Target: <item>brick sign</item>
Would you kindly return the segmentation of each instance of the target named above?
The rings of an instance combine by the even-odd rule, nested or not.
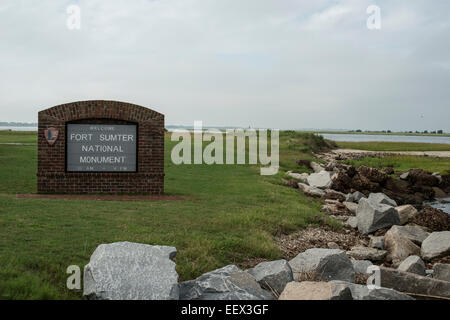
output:
[[[137,159],[137,129],[136,125],[115,125],[93,124],[68,124],[66,141],[67,147],[66,159],[67,167],[67,171],[74,172],[91,172],[95,171],[102,172],[135,172]]]
[[[38,193],[117,193],[162,194],[164,190],[164,116],[158,112],[136,105],[113,101],[83,101],[61,105],[39,112],[38,147]]]

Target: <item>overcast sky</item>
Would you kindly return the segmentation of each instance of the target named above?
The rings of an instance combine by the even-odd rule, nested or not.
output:
[[[36,122],[38,110],[73,101],[98,99],[126,101],[152,108],[166,115],[166,124],[193,125],[194,120],[202,120],[205,126],[245,126],[279,128],[308,128],[420,130],[450,129],[450,0],[406,0],[347,0],[339,1],[317,0],[93,0],[66,1],[60,0],[0,0],[0,89],[1,121]],[[369,30],[366,25],[368,5],[377,4],[381,10],[381,30]],[[74,4],[81,8],[81,30],[67,29],[67,7]]]

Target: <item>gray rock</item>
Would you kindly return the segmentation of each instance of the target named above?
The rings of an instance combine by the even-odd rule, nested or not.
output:
[[[352,194],[354,201],[354,202],[359,203],[360,200],[364,198],[366,198],[366,196],[362,193],[358,191],[356,191]]]
[[[299,190],[303,192],[305,194],[309,196],[316,197],[322,197],[324,194],[325,196],[325,191],[320,189],[319,188],[310,186],[302,183],[298,183]]]
[[[176,254],[176,248],[165,246],[156,246],[127,242],[118,242],[109,244],[102,244],[97,247],[84,269],[84,291],[83,295],[89,299],[114,300],[175,300],[179,299],[178,280],[178,275],[175,269],[176,265],[172,260]]]
[[[351,291],[352,296],[353,300],[415,300],[415,299],[405,294],[399,292],[392,289],[384,288],[380,288],[370,289],[366,286],[342,281],[331,281],[334,283],[341,284],[347,286]]]
[[[393,225],[399,225],[400,221],[399,216],[397,210],[393,207],[389,205],[376,203],[364,198],[359,201],[358,207],[356,212],[356,216],[358,220],[358,230],[363,234],[367,234],[378,230],[382,228],[389,227]]]
[[[400,206],[396,207],[397,211],[398,211],[401,223],[403,225],[407,223],[417,216],[419,212],[418,211],[416,208],[411,205],[402,205],[404,206]]]
[[[315,187],[321,189],[327,189],[331,187],[332,183],[330,172],[326,171],[322,171],[318,173],[313,173],[309,175],[307,180],[309,185],[310,186]]]
[[[348,286],[337,283],[329,282],[320,282],[304,281],[300,283],[298,282],[292,282],[288,283],[285,289],[280,296],[278,300],[352,300],[351,290]]]
[[[254,277],[248,273],[241,270],[234,265],[229,265],[224,267],[204,274],[194,280],[187,281],[180,283],[180,300],[268,300],[275,299],[273,295],[267,291],[262,289]]]
[[[357,211],[358,204],[351,202],[343,202],[343,206],[344,204],[345,206],[351,213],[356,214],[356,209]]]
[[[370,193],[368,199],[370,201],[372,201],[379,204],[383,204],[392,206],[397,207],[397,203],[393,200],[383,193]]]
[[[318,173],[325,170],[325,168],[321,165],[315,162],[311,162],[310,165],[314,172],[317,173]]]
[[[405,172],[400,175],[400,179],[405,180],[407,180],[409,176],[409,171],[407,172]]]
[[[411,225],[401,226],[395,225],[391,227],[392,228],[388,231],[390,234],[394,234],[408,239],[414,243],[420,246],[425,239],[429,236],[429,233],[423,230],[420,226],[415,225]]]
[[[358,222],[358,221],[357,217],[349,217],[345,223],[345,225],[350,227],[354,229],[357,228]]]
[[[283,259],[284,260],[280,260],[268,262],[263,262],[251,269],[247,270],[247,272],[254,276],[256,280],[261,286],[263,288],[270,291],[274,291],[278,296],[285,289],[286,284],[294,280],[293,275],[292,269],[287,261]]]
[[[386,249],[385,248],[384,241],[385,237],[383,236],[371,236],[371,235],[369,236],[370,240],[369,245],[370,247],[382,250]]]
[[[426,270],[425,265],[421,258],[418,256],[413,255],[408,257],[399,265],[398,270],[412,273],[424,276],[426,275]]]
[[[331,249],[340,249],[339,245],[337,243],[333,242],[328,242],[327,245],[328,248]]]
[[[352,194],[350,193],[349,192],[346,196],[345,202],[355,202]]]
[[[356,247],[352,247],[350,251],[347,251],[347,255],[355,259],[362,260],[379,261],[383,261],[387,254],[387,251],[383,250],[379,250],[374,248],[370,248],[361,246],[354,246]]]
[[[351,260],[354,270],[356,273],[367,274],[367,269],[368,267],[373,265],[371,261],[367,260]]]
[[[436,263],[433,267],[433,278],[441,280],[450,282],[450,264],[448,264]]]
[[[291,260],[289,262],[290,265],[294,274],[294,280],[299,281],[304,273],[317,276],[321,278],[325,281],[336,280],[342,280],[352,282],[355,280],[355,275],[351,261],[347,256],[344,251],[336,249],[329,249],[313,248],[301,253]]]
[[[433,232],[423,241],[421,249],[421,254],[422,258],[426,260],[430,260],[434,258],[442,257],[450,254],[450,231],[444,231],[440,232]]]
[[[288,171],[286,174],[291,177],[300,181],[303,183],[307,183],[307,179],[309,175],[310,174],[304,173],[295,173],[291,171]]]
[[[426,276],[429,277],[433,277],[434,270],[430,269],[428,269],[424,272],[426,272]]]
[[[450,298],[450,282],[448,282],[427,277],[390,268],[380,267],[380,273],[381,287],[390,288],[400,292],[411,294],[423,295]]]
[[[388,252],[387,260],[392,262],[393,266],[396,267],[404,260],[408,257],[412,255],[420,255],[420,248],[410,240],[395,231],[399,229],[392,227],[385,235],[385,246]]]

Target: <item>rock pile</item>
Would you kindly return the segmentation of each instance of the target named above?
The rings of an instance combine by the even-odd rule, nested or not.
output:
[[[415,296],[425,296],[429,295],[447,297],[447,284],[450,266],[439,261],[449,261],[450,251],[450,216],[440,210],[425,206],[420,212],[416,207],[420,208],[424,200],[431,200],[437,195],[447,195],[450,191],[449,176],[417,169],[408,171],[394,178],[392,168],[380,170],[363,166],[357,167],[340,163],[334,158],[324,165],[309,163],[316,173],[307,176],[303,173],[300,191],[310,196],[311,191],[303,192],[309,188],[314,188],[314,196],[323,198],[324,203],[322,210],[343,223],[345,227],[358,230],[361,234],[369,237],[369,245],[357,245],[346,251],[356,275],[366,273],[367,268],[374,263],[383,266],[388,279],[384,283],[383,287],[411,293]],[[300,280],[299,272],[312,271],[322,273],[322,280],[329,281],[338,280],[353,283],[348,279],[339,279],[337,270],[331,275],[320,267],[321,255],[317,254],[315,262],[306,263],[309,252],[327,249],[311,249],[299,254],[291,262],[295,280]],[[420,285],[414,292],[405,291],[408,285],[414,286],[414,281],[419,281]],[[348,271],[348,266],[332,261],[344,273]],[[393,279],[400,279],[400,284],[392,284]],[[358,288],[353,285],[353,299]],[[332,247],[337,251],[341,248],[337,245]],[[387,265],[396,269],[386,268]],[[435,286],[442,289],[436,290]],[[371,295],[363,295],[367,298]]]
[[[393,169],[380,170],[362,166],[357,168],[339,163],[334,158],[324,165],[305,160],[296,162],[313,170],[312,174],[288,172],[289,179],[286,183],[307,195],[322,198],[325,203],[322,210],[343,223],[348,234],[344,235],[333,234],[333,240],[323,241],[315,248],[306,248],[290,256],[290,260],[280,260],[263,262],[248,270],[242,270],[233,264],[206,273],[195,279],[179,283],[174,260],[177,251],[174,247],[158,246],[126,242],[103,244],[97,247],[84,271],[84,296],[89,299],[113,299],[252,300],[410,300],[416,298],[450,298],[450,267],[448,263],[450,252],[450,216],[438,210],[427,207],[420,211],[413,206],[442,192],[446,195],[450,190],[450,179],[448,175],[431,174],[422,170],[411,170],[396,178],[392,177]],[[362,282],[379,265],[381,287],[370,288]],[[357,235],[350,243],[349,234]]]

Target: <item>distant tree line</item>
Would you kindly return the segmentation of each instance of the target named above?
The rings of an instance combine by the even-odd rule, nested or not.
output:
[[[398,131],[397,133],[411,133],[421,134],[419,133],[426,134],[442,134],[445,132],[442,130],[438,130],[430,131],[426,130],[422,131],[416,131],[418,130],[414,131]],[[355,130],[351,130],[348,132],[352,132],[361,133],[363,132],[368,133],[392,133],[392,131],[390,130],[374,130],[376,131],[370,130],[364,130],[359,129]]]

